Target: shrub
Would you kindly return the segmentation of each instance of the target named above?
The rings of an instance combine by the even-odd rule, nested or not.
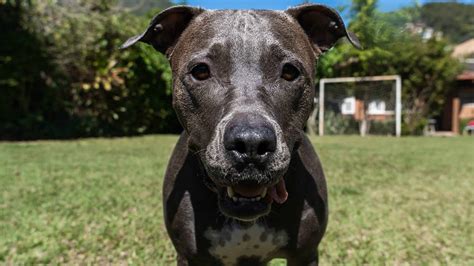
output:
[[[94,136],[117,136],[156,133],[180,132],[181,128],[171,106],[171,73],[167,60],[160,54],[143,44],[125,51],[117,50],[121,43],[131,36],[138,33],[146,27],[150,17],[140,17],[116,9],[112,2],[102,1],[97,2],[85,1],[67,1],[56,4],[46,1],[33,2],[28,4],[9,1],[0,5],[0,19],[2,31],[2,40],[0,44],[0,84],[2,93],[0,109],[0,139],[64,138]]]

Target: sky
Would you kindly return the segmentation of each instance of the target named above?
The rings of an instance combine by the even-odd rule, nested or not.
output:
[[[187,5],[198,6],[210,9],[278,9],[282,10],[292,6],[300,4],[303,0],[187,0]],[[416,0],[379,0],[379,10],[386,12],[395,10],[405,6],[413,5]],[[348,6],[351,1],[349,0],[319,0],[310,2],[325,4],[332,7]],[[458,0],[458,2],[474,4],[474,0]],[[421,3],[432,2],[428,0],[417,0]],[[436,1],[440,3],[444,1]]]

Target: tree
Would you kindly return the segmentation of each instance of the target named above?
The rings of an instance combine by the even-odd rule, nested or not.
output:
[[[318,68],[318,77],[352,76],[401,75],[403,80],[402,102],[404,111],[403,120],[403,129],[405,134],[416,134],[420,133],[428,117],[436,115],[440,112],[445,96],[451,88],[450,84],[460,70],[458,61],[451,58],[446,41],[437,39],[423,40],[420,36],[407,32],[403,27],[407,22],[417,19],[419,13],[416,7],[411,9],[405,9],[389,14],[380,13],[376,8],[376,0],[355,0],[352,7],[353,15],[349,28],[357,34],[360,38],[364,50],[356,50],[346,43],[339,44],[329,53],[322,58]]]
[[[30,28],[25,26],[31,21],[27,20],[29,11],[33,6],[32,1],[8,1],[0,5],[0,30],[2,34],[0,42],[0,138],[7,139],[28,138],[29,133],[41,136],[48,135],[55,137],[57,131],[53,129],[56,125],[60,124],[66,119],[65,104],[62,100],[63,93],[60,75],[53,61],[46,50],[46,45],[38,35]],[[50,78],[56,76],[55,80]]]
[[[442,32],[450,42],[459,43],[471,38],[474,38],[474,4],[466,4],[453,2],[445,3],[436,3],[427,3],[420,8],[420,14],[419,21],[436,30]]]
[[[151,10],[164,9],[174,4],[171,1],[165,0],[119,0],[118,6],[125,11],[129,12],[133,12],[134,14],[143,15],[147,13]],[[176,4],[185,4],[182,0],[181,2]]]
[[[137,16],[121,9],[117,1],[72,0],[46,1],[32,1],[28,4],[12,2],[0,5],[0,16],[2,32],[2,40],[0,44],[0,83],[2,94],[0,98],[0,138],[16,139],[84,137],[89,136],[118,136],[151,133],[175,133],[181,130],[179,123],[172,109],[171,98],[171,73],[167,60],[150,47],[143,45],[124,51],[117,49],[122,42],[146,28],[150,19],[158,10],[151,11],[147,16]]]

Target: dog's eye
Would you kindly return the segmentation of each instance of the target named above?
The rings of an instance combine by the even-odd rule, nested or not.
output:
[[[288,63],[283,66],[281,77],[282,78],[288,81],[292,81],[299,77],[300,73],[300,72],[296,67]]]
[[[199,80],[205,80],[209,78],[210,76],[210,71],[208,65],[204,64],[205,63],[201,63],[197,65],[193,67],[193,68],[191,71],[192,76],[196,79]]]

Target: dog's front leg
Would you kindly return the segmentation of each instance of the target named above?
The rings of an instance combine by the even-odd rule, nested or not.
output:
[[[189,266],[189,262],[188,261],[184,256],[178,255],[177,262],[177,266]]]
[[[287,261],[287,265],[290,266],[315,266],[319,265],[319,259],[316,251],[316,254],[312,254],[309,256],[304,257],[300,257],[288,258]]]

